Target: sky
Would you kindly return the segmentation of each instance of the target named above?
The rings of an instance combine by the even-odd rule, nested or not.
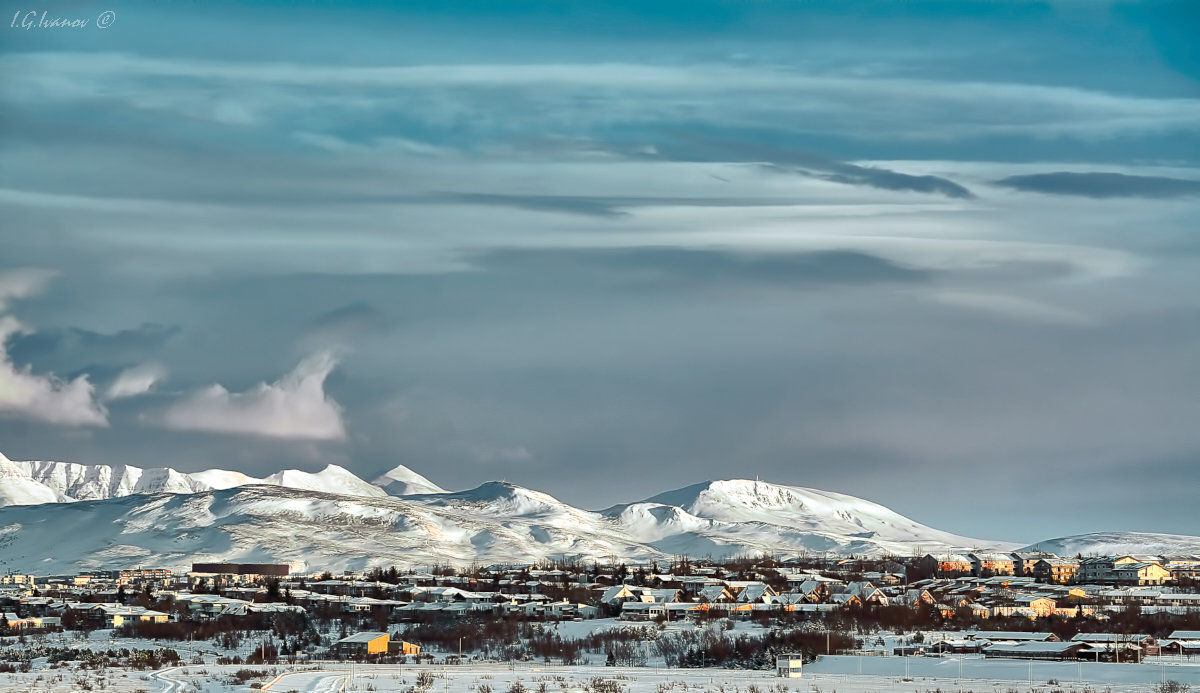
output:
[[[947,532],[1023,543],[1085,531],[1130,530],[1200,534],[1200,46],[1200,7],[1191,2],[862,2],[855,0],[258,3],[4,2],[0,38],[0,450],[9,458],[267,472],[339,464],[368,479],[400,463],[451,489],[503,478],[593,510],[709,479],[751,478],[859,495]]]

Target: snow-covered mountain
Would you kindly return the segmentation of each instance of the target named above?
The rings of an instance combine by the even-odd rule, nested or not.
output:
[[[1038,550],[1051,552],[1062,556],[1089,555],[1112,555],[1127,554],[1160,556],[1185,554],[1200,555],[1200,536],[1154,533],[1132,532],[1098,532],[1056,538],[1039,542],[1022,550]]]
[[[723,480],[706,482],[661,494],[637,503],[615,506],[602,512],[623,525],[632,535],[670,552],[704,556],[708,548],[737,541],[764,552],[774,545],[798,546],[810,551],[829,551],[845,554],[858,553],[907,555],[918,549],[926,552],[943,550],[947,547],[971,547],[1014,548],[1014,544],[973,539],[944,532],[920,524],[878,504],[847,495],[806,488],[781,485],[754,480]]]
[[[559,554],[648,560],[661,555],[649,547],[630,542],[618,528],[597,515],[577,511],[498,515],[480,511],[480,505],[518,506],[499,496],[472,498],[469,493],[449,495],[431,504],[415,502],[426,495],[404,498],[352,496],[268,486],[251,486],[192,494],[133,495],[101,501],[0,508],[0,569],[21,569],[39,572],[67,571],[92,566],[150,565],[181,568],[195,561],[284,561],[313,570],[366,567],[372,565],[426,565],[448,563],[536,561]]]
[[[551,557],[643,562],[682,554],[719,557],[763,553],[791,555],[807,551],[866,554],[961,550],[977,547],[1010,548],[1010,544],[969,539],[928,528],[874,503],[839,494],[754,481],[734,480],[708,482],[597,512],[578,509],[547,494],[504,482],[489,482],[467,491],[447,492],[413,471],[399,466],[370,484],[335,465],[315,474],[288,470],[260,479],[221,470],[184,474],[171,470],[2,461],[0,465],[0,492],[12,505],[0,509],[0,569],[59,571],[98,566],[151,565],[180,568],[198,560],[285,561],[315,569],[481,562],[532,562]]]
[[[50,461],[11,461],[0,453],[0,506],[97,500],[149,493],[192,493],[253,485],[267,485],[343,494],[379,497],[388,496],[389,490],[363,480],[344,468],[332,464],[315,473],[289,469],[259,479],[239,472],[217,469],[186,473],[169,468],[142,468],[126,465],[91,465]],[[413,488],[428,489],[421,491],[397,488],[405,493],[443,491],[423,477],[399,465],[385,475],[393,480],[408,477]]]

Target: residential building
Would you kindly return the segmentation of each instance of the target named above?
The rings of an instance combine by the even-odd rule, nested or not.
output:
[[[968,555],[971,566],[972,574],[976,576],[993,575],[1013,575],[1015,568],[1014,560],[1010,555],[998,553],[972,553]]]
[[[1117,584],[1146,585],[1161,585],[1171,580],[1171,573],[1158,563],[1127,562],[1114,565],[1111,573],[1112,581]]]
[[[1033,576],[1040,581],[1061,584],[1065,584],[1074,580],[1080,569],[1080,562],[1072,559],[1054,558],[1043,558],[1035,561],[1033,565]]]
[[[343,656],[361,656],[377,654],[384,654],[388,652],[390,636],[387,632],[360,632],[337,641],[333,647],[334,653]]]

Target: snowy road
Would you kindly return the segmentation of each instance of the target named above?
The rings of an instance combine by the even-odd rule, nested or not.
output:
[[[263,686],[262,690],[281,691],[302,691],[306,693],[340,693],[347,689],[348,681],[346,672],[322,671],[308,671],[282,674]],[[388,690],[378,687],[374,690]]]

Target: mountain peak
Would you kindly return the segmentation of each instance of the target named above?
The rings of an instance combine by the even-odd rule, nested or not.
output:
[[[472,489],[458,492],[430,495],[429,500],[444,506],[482,507],[490,514],[536,514],[563,511],[578,511],[548,494],[530,489],[505,481],[488,481]]]
[[[295,469],[287,469],[268,476],[264,481],[269,484],[295,489],[317,491],[346,495],[381,497],[387,495],[385,491],[363,480],[345,468],[334,464],[329,464],[319,472],[311,473]]]
[[[436,494],[447,493],[447,491],[430,481],[422,475],[403,465],[397,465],[374,480],[372,484],[383,489],[388,495],[399,496],[422,494]]]

